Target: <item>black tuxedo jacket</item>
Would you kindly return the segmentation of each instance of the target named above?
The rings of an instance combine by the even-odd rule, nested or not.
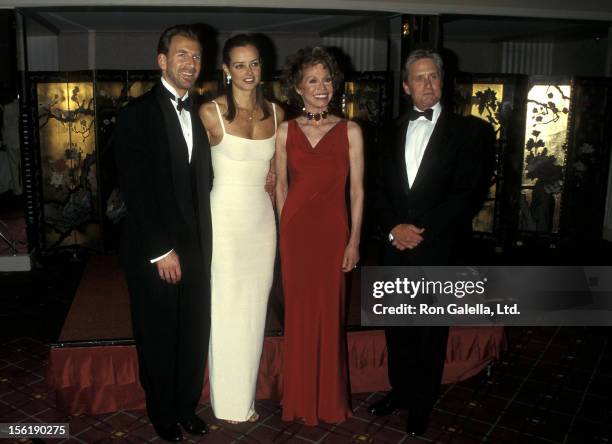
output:
[[[173,105],[163,92],[163,85],[159,82],[151,91],[134,100],[120,112],[115,130],[114,147],[120,187],[127,207],[127,213],[121,250],[122,260],[126,266],[144,267],[150,264],[150,260],[159,257],[173,249],[178,253],[183,269],[185,261],[196,262],[202,273],[209,273],[212,241],[209,192],[212,184],[212,173],[208,138],[197,113],[192,111],[193,147],[191,165],[189,161],[187,146]]]
[[[405,161],[406,134],[409,121],[408,114],[398,118],[385,133],[387,140],[383,149],[380,176],[375,204],[379,213],[381,226],[385,237],[397,224],[412,224],[425,229],[423,242],[414,249],[400,252],[387,241],[383,252],[383,260],[386,265],[446,265],[462,261],[460,248],[471,234],[471,221],[480,208],[486,196],[494,166],[494,133],[492,127],[480,119],[460,116],[447,111],[443,107],[425,151],[416,177],[411,188],[408,183]]]

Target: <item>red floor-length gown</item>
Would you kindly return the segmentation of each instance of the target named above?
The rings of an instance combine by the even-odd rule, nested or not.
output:
[[[287,421],[302,420],[308,425],[317,425],[319,420],[334,423],[346,420],[351,414],[344,325],[345,305],[344,274],[341,269],[343,255],[348,239],[348,229],[345,190],[349,169],[347,122],[343,120],[330,129],[313,148],[296,121],[288,122],[288,131],[286,144],[289,191],[282,210],[280,225],[280,246],[285,306],[282,419]]]

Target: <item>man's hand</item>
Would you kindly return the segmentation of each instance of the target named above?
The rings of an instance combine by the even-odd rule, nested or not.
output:
[[[412,224],[399,224],[390,231],[394,238],[391,245],[402,251],[406,249],[413,249],[419,245],[423,240],[422,234],[425,230]]]
[[[168,283],[175,284],[180,281],[182,276],[180,263],[178,254],[174,251],[172,251],[165,257],[159,261],[155,262],[160,278],[164,281]]]

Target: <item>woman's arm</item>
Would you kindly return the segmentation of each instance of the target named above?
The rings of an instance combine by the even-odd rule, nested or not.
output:
[[[286,151],[286,145],[288,125],[286,121],[279,125],[277,132],[276,139],[275,163],[276,179],[275,193],[276,197],[276,203],[279,220],[287,196],[288,188],[287,160]]]
[[[274,195],[276,182],[275,156],[270,160],[269,170],[266,179],[265,187],[265,191],[269,194],[272,200],[272,204],[275,205],[275,197]],[[277,128],[283,122],[284,118],[284,110],[280,107],[276,105],[270,105],[275,107],[276,112],[276,116]]]
[[[219,144],[223,137],[223,132],[215,104],[212,102],[206,102],[201,105],[198,111],[200,119],[205,129],[211,146]],[[218,103],[222,102],[221,97],[215,99]],[[223,114],[223,106],[221,111]]]
[[[364,189],[363,187],[364,165],[363,140],[361,129],[357,123],[353,122],[348,122],[349,156],[349,161],[350,173],[349,177],[350,183],[350,200],[351,230],[348,243],[343,258],[342,269],[345,273],[355,268],[359,260],[359,247],[363,214]]]

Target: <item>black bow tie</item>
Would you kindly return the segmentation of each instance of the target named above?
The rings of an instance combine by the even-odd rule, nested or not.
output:
[[[191,111],[192,107],[192,103],[193,101],[191,97],[190,96],[183,100],[179,98],[177,100],[177,106],[176,104],[177,111],[181,112],[184,108],[187,111]]]
[[[180,113],[184,109],[188,111],[191,111],[193,104],[193,100],[191,96],[189,96],[184,100],[180,98],[175,97],[173,93],[168,90],[165,86],[161,85],[163,95],[172,100],[173,101],[177,102],[176,108]]]
[[[431,109],[431,108],[421,112],[413,108],[410,112],[410,116],[409,116],[411,121],[417,120],[420,117],[424,117],[427,119],[431,121],[433,116],[433,109]]]

